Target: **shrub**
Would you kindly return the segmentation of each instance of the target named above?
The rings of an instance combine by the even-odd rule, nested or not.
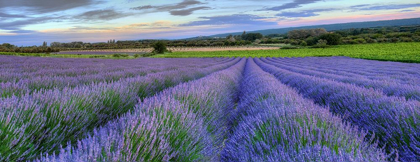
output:
[[[310,37],[305,40],[307,44],[307,45],[311,46],[316,45],[316,44],[318,40],[318,39],[314,37]]]
[[[378,42],[374,39],[368,38],[366,38],[366,42],[369,43],[376,43]]]
[[[402,37],[400,40],[400,42],[413,42],[413,39],[411,38],[406,37]]]
[[[321,39],[319,40],[318,40],[317,44],[314,46],[312,47],[317,48],[324,48],[328,47],[328,41]]]
[[[285,47],[281,47],[281,49],[300,49],[298,47],[294,46],[283,46]]]
[[[164,53],[167,51],[166,44],[165,42],[159,41],[152,45],[152,46],[154,49],[153,53],[163,54]]]
[[[307,46],[308,45],[306,41],[301,41],[300,44],[302,46]]]
[[[319,37],[320,39],[325,40],[326,40],[328,45],[337,45],[341,43],[341,38],[343,37],[339,34],[331,33],[326,33],[328,34],[324,34]]]
[[[392,43],[396,43],[400,40],[397,38],[391,38],[390,41]]]
[[[353,40],[355,44],[366,44],[366,40],[363,38],[358,38]]]
[[[299,45],[299,44],[298,40],[291,40],[290,43],[292,45]]]
[[[381,43],[388,42],[387,38],[379,38],[378,37],[377,42]]]

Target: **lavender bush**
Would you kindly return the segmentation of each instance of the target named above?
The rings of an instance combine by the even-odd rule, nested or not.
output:
[[[124,115],[101,128],[95,129],[93,134],[84,139],[79,141],[73,146],[69,145],[61,150],[59,155],[46,155],[36,161],[219,161],[218,155],[222,147],[222,141],[227,137],[228,119],[223,116],[233,109],[243,68],[246,60],[242,60],[232,67],[192,82],[182,84],[170,89],[165,90],[161,93],[153,97],[145,99],[142,103],[138,104],[132,112]]]
[[[93,83],[100,83],[104,82],[108,83],[126,79],[144,76],[155,73],[178,70],[184,70],[209,67],[226,62],[232,61],[232,59],[213,59],[209,60],[203,59],[164,59],[160,60],[156,59],[147,59],[125,60],[124,62],[121,60],[108,60],[86,59],[70,59],[34,58],[21,58],[18,60],[11,59],[3,63],[5,64],[0,64],[1,71],[0,72],[0,97],[7,97],[13,95],[22,95],[26,93],[32,93],[40,90],[53,89],[59,89],[84,85],[89,85]]]
[[[391,78],[387,79],[383,78],[379,80],[379,79],[373,80],[361,75],[353,75],[343,74],[339,75],[335,74],[336,72],[331,73],[329,72],[324,72],[324,69],[328,69],[328,66],[324,66],[321,68],[314,68],[313,70],[309,70],[309,68],[305,68],[291,64],[286,64],[283,62],[272,59],[267,59],[267,61],[274,65],[283,69],[302,74],[324,78],[345,83],[354,84],[363,87],[367,88],[371,88],[379,90],[389,96],[394,96],[403,97],[409,100],[415,100],[420,101],[420,85],[406,84],[402,82]]]
[[[370,134],[375,135],[378,139],[381,147],[386,147],[388,154],[397,149],[400,159],[406,161],[415,161],[419,159],[420,133],[420,104],[416,101],[407,101],[403,98],[385,96],[381,91],[359,87],[351,84],[347,84],[321,78],[301,74],[282,69],[266,63],[264,59],[256,59],[256,63],[265,70],[275,75],[281,81],[285,84],[295,88],[305,97],[313,99],[315,103],[328,106],[330,107],[333,113],[343,116],[343,118],[362,129],[370,132]]]
[[[333,115],[326,109],[315,105],[309,100],[305,100],[294,90],[282,84],[273,76],[263,71],[250,58],[246,66],[240,92],[239,104],[232,118],[234,129],[226,145],[222,154],[222,161],[331,161],[335,160],[348,161],[386,161],[387,156],[382,150],[377,148],[375,143],[364,141],[366,133],[358,131],[357,129],[344,122],[338,117]]]
[[[177,70],[170,70],[165,72],[130,78],[109,83],[104,82],[78,86],[74,88],[69,87],[57,88],[50,90],[42,90],[20,96],[13,96],[5,98],[0,98],[0,123],[2,130],[0,133],[0,161],[6,160],[8,161],[33,159],[42,152],[47,153],[51,153],[57,150],[62,145],[73,142],[83,137],[83,134],[131,110],[137,102],[139,97],[142,99],[147,96],[151,96],[164,89],[186,81],[197,79],[213,72],[227,68],[237,63],[240,59],[235,59],[224,63],[204,68],[188,68]]]
[[[356,78],[362,76],[374,80],[386,80],[390,81],[395,80],[402,83],[409,84],[418,84],[420,80],[420,72],[418,72],[420,65],[418,64],[412,64],[393,62],[374,61],[370,60],[356,59],[345,57],[307,57],[305,58],[272,58],[272,60],[280,61],[284,64],[293,65],[293,66],[305,68],[313,70],[318,70],[331,73],[349,76],[355,75]]]

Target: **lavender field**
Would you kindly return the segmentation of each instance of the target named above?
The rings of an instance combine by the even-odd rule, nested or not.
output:
[[[391,161],[420,161],[420,64],[414,64],[365,60],[342,57],[271,58],[148,58],[124,60],[55,58],[0,56],[0,161],[200,161]]]

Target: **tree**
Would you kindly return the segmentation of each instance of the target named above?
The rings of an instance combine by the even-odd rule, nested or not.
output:
[[[230,35],[226,37],[227,40],[231,42],[235,42],[236,40],[234,36],[232,35]]]
[[[240,37],[244,40],[250,41],[252,42],[258,39],[262,39],[263,37],[264,36],[260,33],[246,33],[248,34],[244,34]]]
[[[341,38],[343,37],[339,34],[333,33],[326,33],[328,34],[324,34],[319,37],[320,39],[325,40],[328,42],[328,45],[337,45],[341,43]]]
[[[46,51],[47,54],[51,53],[53,51],[51,47],[48,47]]]
[[[301,41],[300,44],[302,46],[307,46],[308,45],[306,41]]]
[[[317,37],[323,34],[327,33],[327,31],[323,28],[319,28],[317,29],[305,29],[295,30],[289,31],[287,35],[289,39],[305,39],[309,37]]]
[[[151,46],[155,49],[154,50],[153,52],[155,53],[162,54],[166,52],[167,50],[166,45],[167,44],[161,41],[159,41],[155,43]]]
[[[61,43],[59,42],[53,42],[49,45],[52,47],[57,47],[55,48],[61,47]]]
[[[44,41],[42,47],[47,47],[47,42]]]
[[[328,45],[328,41],[320,39],[320,41],[319,39],[315,47],[320,48],[324,48],[328,47],[327,43]]]
[[[16,47],[13,45],[8,43],[4,43],[0,46],[2,46],[8,49]]]
[[[420,29],[417,29],[415,32],[416,35],[420,35]]]
[[[311,46],[316,45],[319,39],[314,37],[309,37],[306,39],[305,40],[308,46]]]

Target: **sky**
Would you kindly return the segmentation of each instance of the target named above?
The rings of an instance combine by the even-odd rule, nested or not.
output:
[[[0,43],[9,43],[21,46],[41,45],[43,41],[52,42],[70,42],[74,41],[93,42],[105,42],[110,39],[121,40],[160,39],[174,39],[234,32],[313,25],[383,20],[413,18],[420,17],[420,2],[416,0],[279,0],[151,0],[0,0]]]

